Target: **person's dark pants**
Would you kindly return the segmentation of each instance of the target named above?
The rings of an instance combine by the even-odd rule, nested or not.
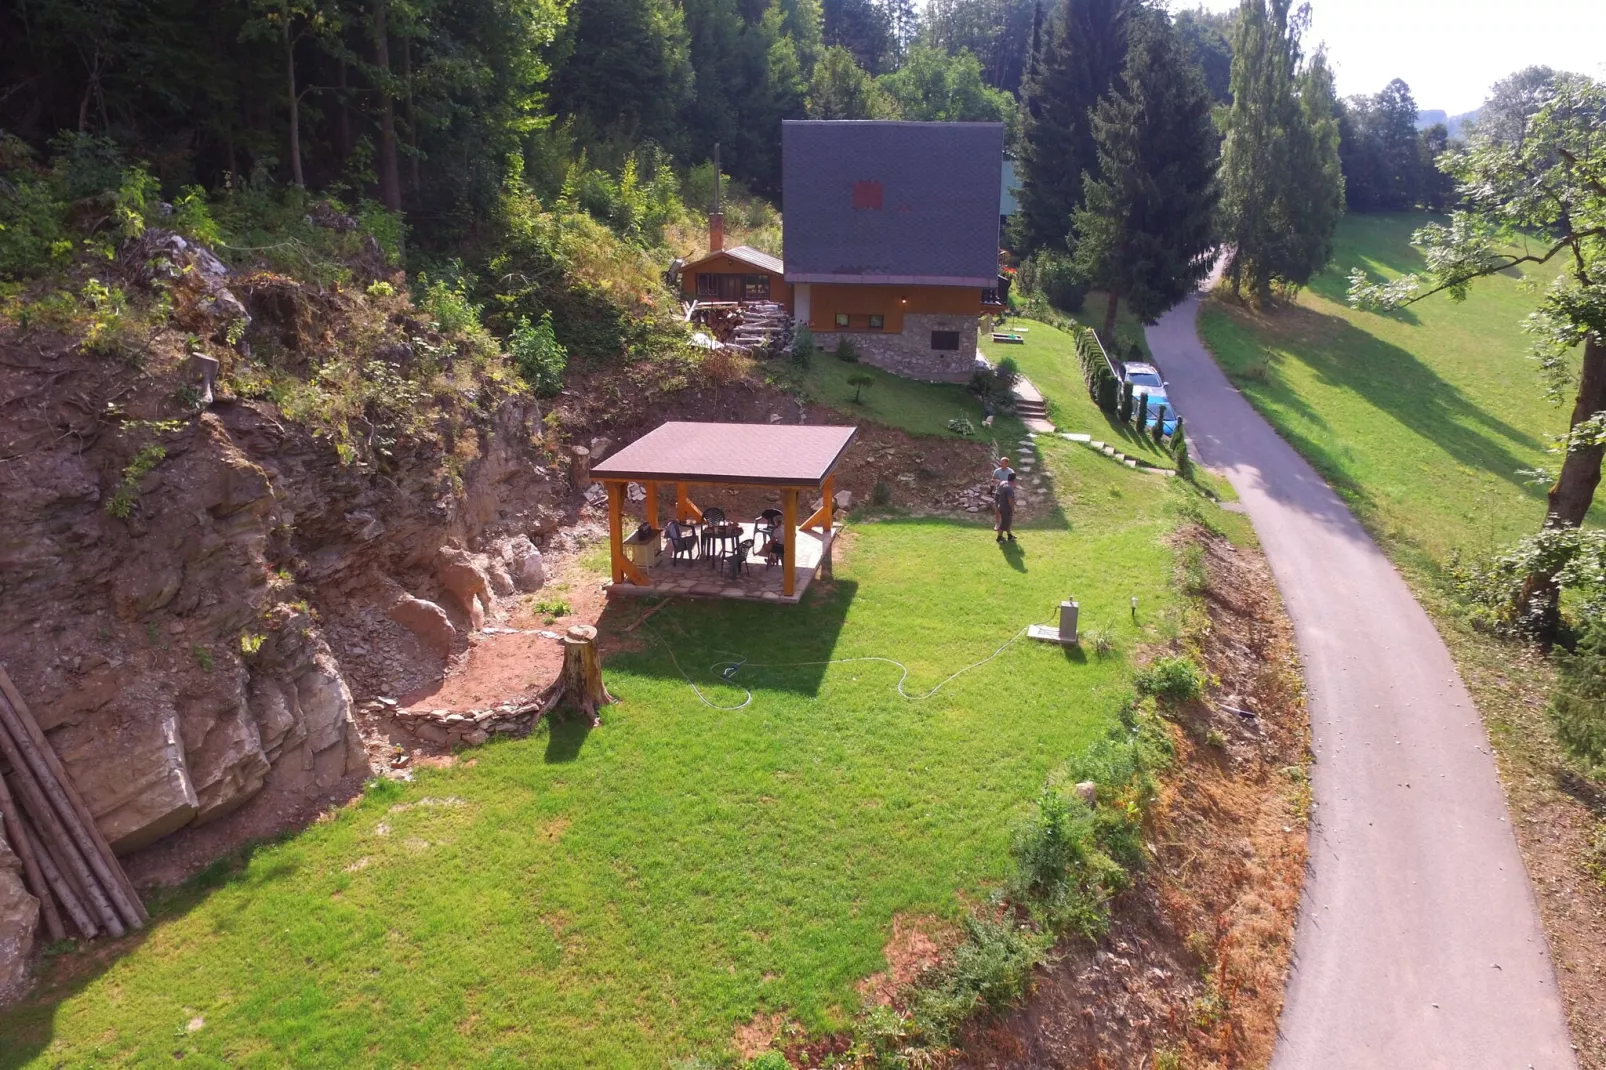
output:
[[[997,531],[1001,534],[1012,534],[1013,509],[1013,502],[1008,504],[997,505],[998,523]]]

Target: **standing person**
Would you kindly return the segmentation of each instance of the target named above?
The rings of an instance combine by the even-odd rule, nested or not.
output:
[[[1008,481],[1014,474],[1009,457],[1005,456],[999,459],[998,464],[992,475],[996,487]]]
[[[1012,526],[1016,497],[1016,473],[1010,470],[1004,481],[999,484],[995,491],[995,509],[997,520],[997,541],[1001,543],[1005,541],[1016,541]]]

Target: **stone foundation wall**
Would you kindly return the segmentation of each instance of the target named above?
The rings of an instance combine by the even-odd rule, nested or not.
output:
[[[863,362],[906,378],[924,381],[962,383],[968,380],[973,369],[977,350],[978,320],[973,316],[950,314],[907,314],[904,318],[904,330],[900,333],[851,332],[846,334],[857,347]],[[960,338],[958,350],[933,350],[930,345],[933,331],[958,331]],[[816,342],[826,354],[834,350],[841,332],[820,332],[815,335]]]

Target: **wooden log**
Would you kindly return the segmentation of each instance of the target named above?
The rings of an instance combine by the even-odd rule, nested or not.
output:
[[[49,744],[27,704],[15,687],[4,667],[0,664],[0,690],[21,715],[25,729],[40,749],[47,763],[73,805],[79,812],[99,852],[118,879],[129,901],[136,909],[141,922],[148,920],[149,915],[139,895],[108,842],[100,831],[91,812],[76,789],[76,785]]]
[[[90,912],[72,886],[60,871],[42,842],[31,828],[24,831],[39,861],[47,883],[80,934],[85,939],[92,939],[98,935],[100,930],[93,920]]]
[[[9,703],[0,703],[0,752],[12,769],[11,786],[16,792],[28,817],[34,824],[42,841],[73,875],[104,927],[115,936],[123,936],[124,929],[116,911],[75,846],[73,838],[62,825],[59,817],[47,799],[31,768],[26,762],[5,713],[11,712]]]
[[[124,924],[137,929],[143,924],[145,913],[139,899],[125,888],[127,880],[115,858],[109,861],[102,853],[90,831],[95,826],[92,817],[80,806],[74,806],[61,777],[57,776],[46,757],[55,758],[54,753],[40,733],[36,741],[34,734],[28,732],[22,715],[6,695],[0,694],[0,721],[11,733],[48,801],[55,809],[60,822]],[[86,889],[92,901],[97,898],[94,890]],[[25,721],[32,723],[31,714]]]
[[[589,719],[593,727],[600,725],[599,709],[616,701],[607,690],[601,673],[600,656],[596,645],[597,629],[591,626],[575,625],[568,628],[561,642],[564,646],[564,661],[558,678],[542,692],[534,704],[538,716],[544,716],[563,703]]]
[[[47,931],[52,942],[65,939],[65,931],[50,888],[47,883],[16,805],[5,784],[4,776],[0,776],[0,813],[7,840],[23,864],[24,874],[30,891],[38,900]]]
[[[570,447],[569,481],[572,489],[576,492],[582,492],[591,484],[590,471],[590,451],[587,447],[579,446]]]

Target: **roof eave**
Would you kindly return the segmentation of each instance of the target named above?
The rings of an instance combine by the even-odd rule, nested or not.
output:
[[[892,285],[961,287],[985,289],[997,286],[997,274],[982,276],[945,276],[887,275],[787,272],[784,277],[787,283],[811,283],[861,285]]]

